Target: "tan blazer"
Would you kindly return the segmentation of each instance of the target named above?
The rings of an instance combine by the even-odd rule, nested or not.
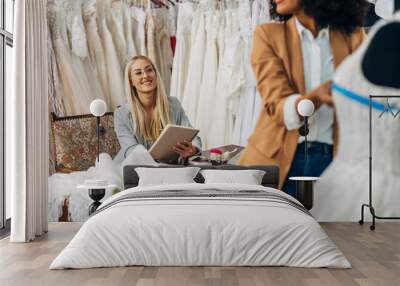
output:
[[[305,94],[304,73],[300,37],[297,30],[294,16],[285,23],[271,23],[257,26],[254,35],[251,62],[257,81],[257,86],[262,98],[263,107],[255,129],[239,161],[239,165],[256,165],[261,164],[276,165],[280,166],[280,188],[282,187],[294,157],[299,137],[298,129],[289,131],[285,128],[283,108],[286,98],[293,94]],[[360,28],[350,36],[338,31],[330,30],[330,39],[335,68],[360,45],[365,36],[364,30]],[[338,141],[338,131],[335,119],[334,128],[334,147]]]

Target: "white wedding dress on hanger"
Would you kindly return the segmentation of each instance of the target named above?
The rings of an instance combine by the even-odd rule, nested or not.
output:
[[[68,34],[71,45],[72,53],[81,58],[85,58],[88,54],[88,51],[86,38],[86,34],[84,31],[84,25],[82,15],[82,0],[64,0],[63,2],[64,4]]]
[[[123,75],[123,71],[120,65],[117,54],[114,44],[112,36],[107,25],[107,17],[111,17],[110,14],[111,4],[111,0],[103,0],[101,1],[97,1],[97,15],[99,31],[99,34],[102,40],[102,44],[104,49],[106,64],[108,79],[109,84],[111,93],[111,104],[110,109],[115,110],[119,105],[123,105],[126,101],[125,97]]]
[[[146,20],[146,12],[143,10],[139,8],[132,6],[130,9],[132,20],[132,28],[134,41],[137,53],[145,56],[147,55],[146,42],[146,34],[145,30]]]
[[[109,27],[118,57],[120,65],[123,71],[127,62],[127,44],[125,39],[124,24],[124,18],[122,9],[124,9],[124,5],[119,1],[111,3],[110,16],[111,17],[107,17],[107,23]]]
[[[233,9],[229,9],[225,11],[225,23],[223,39],[223,50],[220,56],[215,104],[218,108],[212,113],[213,123],[210,132],[210,144],[213,146],[218,146],[230,144],[232,136],[235,115],[239,106],[240,96],[245,83],[246,78],[243,59],[244,47],[244,43],[240,33],[238,8]]]
[[[257,25],[263,24],[271,22],[271,19],[269,9],[269,1],[255,0],[252,5],[251,24],[247,24],[243,25],[245,21],[241,21],[241,32],[246,42],[245,61],[247,68],[246,75],[247,75],[245,95],[241,97],[240,104],[239,116],[235,122],[234,133],[232,143],[244,146],[247,144],[247,141],[253,131],[262,108],[261,96],[258,92],[256,87],[257,83],[251,66],[251,50],[253,33]],[[246,29],[247,25],[251,30]]]
[[[192,47],[191,46],[192,18],[195,22],[194,15],[194,4],[190,2],[186,2],[179,4],[178,12],[178,20],[176,36],[176,44],[175,55],[173,60],[173,64],[171,80],[171,88],[170,95],[178,98],[182,102],[184,95],[185,84],[186,84],[189,67],[189,61]]]
[[[86,31],[86,36],[88,48],[89,57],[93,68],[97,78],[99,82],[109,110],[111,111],[112,104],[111,93],[107,71],[105,56],[100,36],[99,36],[97,27],[96,0],[86,0],[83,4],[83,14]]]
[[[94,99],[105,99],[101,86],[96,76],[94,67],[93,67],[89,57],[86,35],[83,19],[82,10],[82,0],[64,0],[64,6],[66,10],[66,21],[68,33],[70,39],[72,52],[71,61],[72,59],[72,64],[84,87],[83,92],[79,95],[87,101],[86,105],[89,106]]]
[[[210,139],[211,134],[209,132],[213,124],[214,124],[212,115],[215,113],[219,113],[220,106],[215,105],[215,99],[217,95],[216,91],[218,68],[218,49],[217,38],[220,26],[220,22],[222,18],[223,12],[219,11],[206,11],[205,16],[206,44],[206,48],[204,60],[204,71],[201,84],[198,104],[198,108],[196,121],[196,126],[200,131],[199,135],[202,139],[203,148],[207,149],[211,148]]]
[[[89,113],[89,107],[91,100],[90,96],[91,92],[84,80],[86,77],[82,70],[75,67],[73,58],[74,56],[70,48],[67,34],[66,13],[68,12],[64,6],[65,1],[56,1],[48,4],[48,20],[53,42],[53,46],[56,58],[59,77],[62,83],[63,91],[63,99],[66,115],[73,115]]]
[[[158,65],[164,84],[167,95],[169,95],[170,89],[172,64],[173,60],[173,56],[170,39],[171,38],[170,31],[169,15],[167,10],[163,8],[158,9],[151,9],[155,26],[155,48]]]
[[[337,153],[332,163],[323,174],[320,181],[316,183],[314,191],[315,200],[314,207],[311,212],[318,221],[359,221],[361,213],[361,204],[368,203],[369,161],[369,107],[351,99],[334,88],[333,96],[340,133]],[[373,110],[372,115],[373,176],[373,202],[377,215],[384,216],[400,216],[399,206],[400,196],[399,188],[400,184],[400,130],[399,117],[395,118],[388,112],[378,119],[382,112],[378,110]],[[395,89],[374,85],[365,78],[361,69],[361,62],[371,40],[375,34],[386,22],[380,21],[371,29],[368,38],[358,50],[344,61],[337,70],[334,79],[335,84],[351,92],[362,96],[368,99],[368,95],[400,95],[400,89]],[[390,99],[391,104],[400,107],[400,99]],[[400,13],[395,17],[395,21],[400,22]],[[369,217],[369,210],[365,209],[366,216]],[[385,104],[385,99],[380,101]]]
[[[55,54],[51,37],[51,33],[48,33],[47,40],[48,44],[47,44],[49,51],[49,60],[48,64],[49,72],[49,77],[48,81],[49,85],[49,112],[54,112],[60,116],[65,116],[66,113],[64,103],[64,94],[62,82],[59,76],[57,65],[56,56]],[[51,151],[50,153],[52,154],[55,152]],[[51,127],[49,124],[49,130]],[[52,159],[54,158],[49,158]]]
[[[148,6],[146,12],[146,23],[145,27],[146,31],[146,45],[147,55],[148,57],[157,68],[159,70],[160,70],[159,57],[159,55],[157,51],[157,47],[156,28],[155,17],[152,12],[152,9]]]
[[[123,2],[122,1],[123,5],[122,10],[123,15],[124,29],[124,33],[126,44],[127,61],[131,60],[130,59],[138,54],[135,44],[134,38],[133,35],[133,24],[134,24],[133,20],[131,16],[131,11],[129,6]]]
[[[191,50],[189,62],[189,69],[187,77],[182,105],[190,121],[194,127],[197,127],[197,110],[199,98],[202,94],[200,89],[203,75],[204,60],[206,45],[205,18],[205,16],[200,7],[199,6],[197,12],[193,18],[193,22],[198,21],[198,23],[192,23],[192,27],[196,29],[194,31],[192,28]]]

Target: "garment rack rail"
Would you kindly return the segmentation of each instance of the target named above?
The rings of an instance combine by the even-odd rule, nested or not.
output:
[[[375,230],[376,219],[387,220],[396,220],[400,219],[400,217],[393,217],[381,216],[377,215],[375,209],[373,205],[372,196],[372,102],[374,98],[386,98],[387,100],[390,98],[400,98],[400,95],[370,95],[369,98],[369,204],[364,203],[361,207],[361,219],[359,220],[359,224],[362,225],[364,224],[364,209],[368,207],[372,216],[372,225],[370,225],[370,230]]]

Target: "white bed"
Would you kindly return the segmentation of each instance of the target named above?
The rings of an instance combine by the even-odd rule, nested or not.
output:
[[[262,186],[229,184],[194,184],[183,184],[134,187],[111,197],[102,204],[97,213],[88,219],[68,245],[51,264],[50,269],[106,267],[112,267],[133,265],[160,266],[279,266],[349,268],[350,264],[341,252],[330,239],[317,222],[306,210],[297,206],[298,202],[278,190]],[[161,195],[166,191],[172,193],[176,190],[175,195],[170,197]],[[225,197],[220,196],[215,192],[223,192],[231,194]],[[205,196],[189,196],[197,192]],[[255,198],[252,191],[261,195]],[[153,197],[158,192],[161,197]],[[146,198],[146,194],[153,194]]]

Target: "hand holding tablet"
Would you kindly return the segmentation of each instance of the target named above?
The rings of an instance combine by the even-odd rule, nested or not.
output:
[[[193,146],[192,142],[190,142],[186,140],[185,140],[181,142],[177,142],[177,144],[171,149],[179,155],[184,158],[187,158],[192,156],[198,153],[198,149],[194,146]]]
[[[175,163],[180,155],[185,158],[193,155],[198,152],[197,151],[196,147],[193,146],[191,142],[195,137],[198,134],[199,130],[193,128],[180,126],[176,125],[168,124],[159,137],[150,149],[149,152],[155,160],[166,163]]]

